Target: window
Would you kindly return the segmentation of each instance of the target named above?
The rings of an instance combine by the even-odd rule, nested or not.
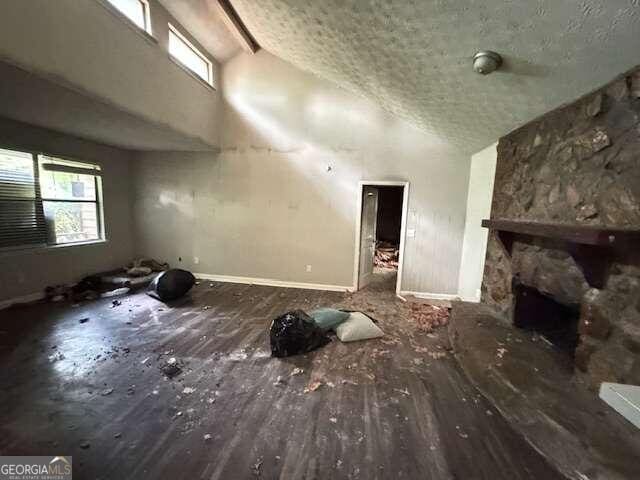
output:
[[[171,56],[206,82],[211,85],[213,81],[212,76],[212,65],[210,61],[180,33],[177,30],[173,25],[169,24],[169,52]]]
[[[19,151],[0,149],[0,248],[67,244],[99,240],[103,238],[101,198],[101,171],[99,166]]]
[[[101,238],[99,190],[101,185],[100,168],[94,165],[63,160],[41,155],[39,159],[39,167],[40,187],[45,220],[47,225],[49,243],[60,244],[97,240]]]
[[[108,0],[108,2],[114,6],[118,10],[127,17],[140,28],[150,34],[151,34],[151,28],[149,12],[149,6],[147,0]]]

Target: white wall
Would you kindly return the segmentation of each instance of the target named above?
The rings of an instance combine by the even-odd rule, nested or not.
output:
[[[488,229],[481,227],[481,221],[490,217],[497,157],[496,143],[477,153],[472,156],[470,170],[466,218],[459,281],[459,294],[463,300],[479,302],[488,237]]]
[[[180,256],[184,267],[203,273],[351,287],[352,280],[358,180],[405,180],[410,182],[408,228],[415,229],[415,237],[407,239],[402,290],[456,295],[464,226],[469,168],[468,156],[336,86],[300,70],[262,50],[255,56],[243,54],[226,63],[223,70],[224,118],[220,154],[141,153],[134,163],[136,244],[137,254],[150,255],[177,265]],[[312,272],[306,272],[306,265],[312,265]]]
[[[101,164],[103,171],[102,179],[106,236],[106,242],[85,245],[33,248],[0,252],[0,306],[7,300],[30,295],[41,295],[47,286],[75,282],[87,275],[123,266],[132,259],[133,247],[131,204],[130,162],[131,154],[125,151],[101,145],[25,124],[0,118],[0,147],[24,148]]]
[[[194,137],[211,146],[218,146],[219,118],[218,93],[194,78],[169,58],[166,47],[168,13],[154,0],[151,3],[155,40],[147,37],[110,8],[96,0],[4,0],[0,7],[0,59],[51,80],[97,98],[126,112],[137,115],[157,125],[169,127],[190,137]]]

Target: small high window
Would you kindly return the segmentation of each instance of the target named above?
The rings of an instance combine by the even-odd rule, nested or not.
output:
[[[169,52],[172,57],[185,67],[190,70],[209,84],[212,85],[213,81],[212,74],[212,63],[172,25],[169,23]]]
[[[114,7],[127,17],[140,28],[150,34],[151,34],[151,28],[149,10],[149,5],[147,0],[108,0]]]

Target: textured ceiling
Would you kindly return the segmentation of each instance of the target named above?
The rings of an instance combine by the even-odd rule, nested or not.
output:
[[[491,0],[485,1],[439,0],[232,0],[235,9],[262,47],[297,66],[364,96],[397,115],[469,152],[477,151],[515,128],[560,105],[577,98],[640,63],[640,0]],[[506,63],[500,70],[488,76],[477,75],[472,69],[472,57],[479,49],[492,49],[502,54]]]
[[[216,0],[158,0],[179,23],[188,28],[189,32],[212,56],[220,62],[224,62],[241,51],[241,47],[228,29],[222,18]]]

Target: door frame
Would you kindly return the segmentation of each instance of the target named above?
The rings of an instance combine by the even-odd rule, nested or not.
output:
[[[354,252],[353,291],[358,291],[360,259],[360,241],[362,218],[363,192],[364,186],[394,186],[403,187],[403,196],[401,220],[401,226],[398,265],[398,271],[396,283],[396,295],[400,297],[403,269],[407,218],[409,193],[409,182],[405,181],[375,181],[358,181],[356,219],[354,248]]]

